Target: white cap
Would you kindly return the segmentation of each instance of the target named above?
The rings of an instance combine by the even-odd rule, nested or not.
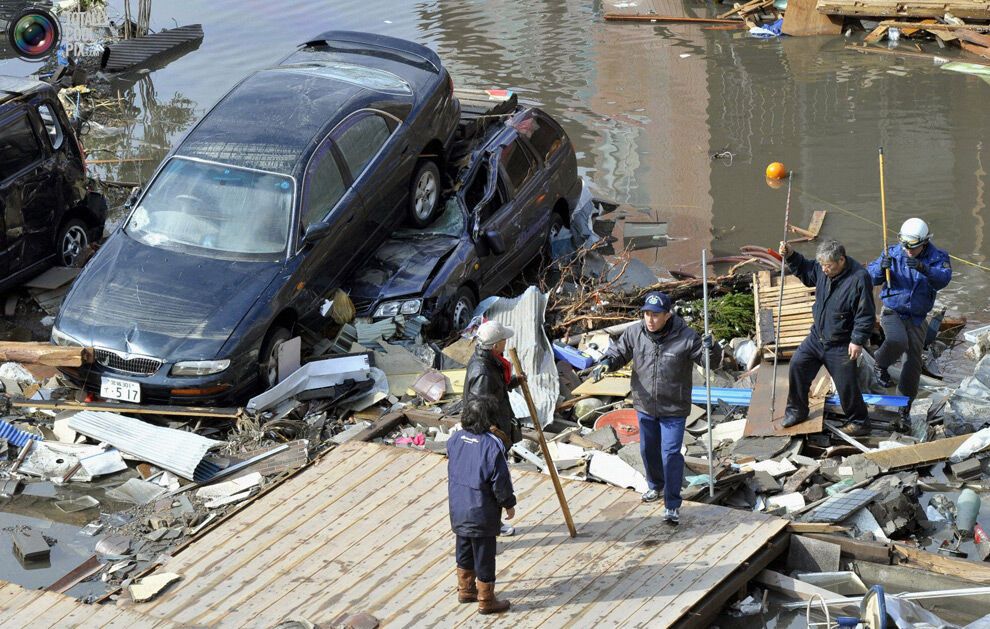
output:
[[[487,349],[491,348],[500,341],[508,339],[514,336],[513,330],[497,321],[493,320],[489,320],[481,324],[478,328],[476,336],[478,342],[481,347]]]

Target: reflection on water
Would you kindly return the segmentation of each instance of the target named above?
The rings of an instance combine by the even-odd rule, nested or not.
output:
[[[206,36],[200,49],[132,83],[120,83],[121,98],[136,108],[136,115],[104,134],[93,133],[85,140],[93,158],[152,158],[93,166],[96,173],[123,181],[147,179],[165,152],[207,108],[249,72],[275,62],[307,38],[328,28],[367,30],[421,40],[439,51],[460,86],[508,87],[539,103],[561,120],[577,146],[580,167],[598,193],[645,210],[642,220],[669,221],[672,242],[663,250],[643,253],[645,262],[673,269],[697,262],[702,247],[710,247],[715,255],[733,254],[741,244],[774,245],[782,233],[785,190],[768,189],[761,173],[768,162],[782,161],[795,171],[792,211],[795,225],[806,225],[815,209],[830,210],[822,233],[844,241],[853,257],[866,262],[881,251],[877,147],[886,148],[888,220],[893,228],[916,214],[930,221],[937,241],[959,257],[982,264],[987,258],[984,148],[989,137],[984,104],[990,87],[978,78],[943,71],[923,60],[863,55],[844,50],[844,38],[751,39],[744,31],[707,30],[697,25],[605,24],[601,19],[601,4],[575,0],[520,3],[502,1],[334,3],[298,0],[282,3],[225,0],[206,4],[189,0],[158,1],[153,7],[153,29],[202,22]],[[942,293],[947,304],[977,318],[986,318],[990,281],[986,271],[956,263],[957,279]],[[0,72],[28,73],[25,63],[3,61]],[[732,158],[713,160],[711,154],[725,150]],[[110,13],[120,16],[120,3],[112,1]]]

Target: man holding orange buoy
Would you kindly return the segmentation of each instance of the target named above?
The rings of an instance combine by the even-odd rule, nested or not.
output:
[[[721,361],[722,351],[709,334],[702,338],[672,311],[672,301],[666,293],[652,292],[646,295],[641,311],[642,319],[624,331],[617,342],[611,344],[604,358],[593,370],[593,379],[598,381],[609,371],[633,361],[631,388],[640,428],[640,448],[649,490],[641,496],[644,502],[658,501],[663,492],[666,522],[678,524],[684,461],[681,451],[686,420],[691,406],[692,364],[704,365],[704,351],[708,351],[712,365]]]

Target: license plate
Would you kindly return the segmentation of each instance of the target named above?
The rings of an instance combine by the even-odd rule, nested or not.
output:
[[[101,378],[101,389],[100,393],[101,397],[119,400],[134,403],[139,403],[141,399],[140,383],[106,377]]]

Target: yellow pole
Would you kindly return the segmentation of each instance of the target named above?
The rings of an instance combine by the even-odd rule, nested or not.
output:
[[[881,197],[882,224],[883,242],[883,255],[886,256],[888,247],[887,240],[887,228],[885,198],[884,175],[884,163],[883,148],[879,147],[879,154],[880,189]],[[885,269],[885,277],[888,290],[891,285],[891,281],[890,268]]]
[[[537,411],[526,382],[522,382],[521,387],[535,428],[539,439],[539,443],[545,460],[569,531],[570,537],[574,538],[577,534],[555,466],[550,454],[538,416]],[[515,348],[510,348],[509,352],[516,375],[523,375],[522,368]]]

